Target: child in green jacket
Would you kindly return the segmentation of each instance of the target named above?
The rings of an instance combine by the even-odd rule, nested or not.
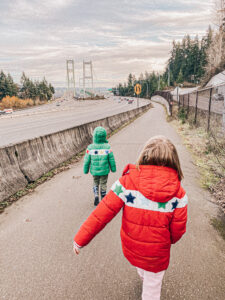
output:
[[[116,172],[116,165],[113,153],[109,144],[106,138],[107,134],[105,129],[102,127],[96,127],[93,133],[93,143],[88,146],[84,159],[84,172],[86,175],[89,171],[93,176],[93,188],[95,200],[94,201],[94,205],[97,206],[99,202],[99,185],[100,187],[101,200],[106,195],[107,183],[108,175],[110,171]]]

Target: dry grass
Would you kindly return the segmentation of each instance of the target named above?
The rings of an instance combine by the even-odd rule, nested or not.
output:
[[[41,101],[38,99],[32,100],[34,99],[21,99],[15,96],[11,97],[9,96],[5,96],[0,103],[0,109],[5,109],[12,108],[16,110],[16,109],[20,109],[30,107],[44,104],[48,102],[49,101]]]
[[[7,96],[3,98],[1,103],[0,104],[1,109],[9,108],[13,108],[16,109],[29,107],[34,105],[34,101],[31,99],[21,99],[15,96],[11,97],[9,96]]]
[[[221,207],[221,211],[216,218],[211,218],[211,223],[225,240],[225,137],[224,132],[221,131],[221,120],[214,116],[211,119],[211,133],[207,133],[206,128],[206,122],[204,122],[204,115],[200,113],[199,117],[198,128],[194,124],[194,114],[193,109],[189,111],[189,116],[188,121],[184,113],[178,111],[178,107],[176,104],[173,108],[173,116],[166,119],[171,122],[183,139],[183,142],[192,154],[194,161],[200,172],[201,176],[200,181],[202,186],[210,191],[213,196],[211,200]]]
[[[196,166],[199,168],[201,175],[200,181],[202,186],[207,189],[212,193],[216,200],[216,201],[221,207],[225,214],[225,200],[224,196],[225,188],[224,184],[223,184],[225,176],[225,157],[224,153],[225,145],[225,141],[222,140],[216,143],[211,135],[206,132],[204,128],[200,127],[196,128],[188,123],[183,123],[178,120],[173,120],[172,123],[182,137],[184,143],[187,147],[192,153]]]

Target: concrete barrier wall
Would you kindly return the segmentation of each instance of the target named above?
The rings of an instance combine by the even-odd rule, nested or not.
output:
[[[165,106],[167,110],[168,115],[170,116],[171,114],[169,106],[168,101],[162,97],[157,95],[158,96],[154,96],[150,99],[154,102],[156,102],[161,104]]]
[[[137,116],[149,109],[150,104],[136,109],[105,118],[54,133],[29,140],[13,145],[2,148],[0,148],[0,201],[2,201],[26,186],[27,184],[36,180],[46,173],[86,148],[88,144],[92,142],[92,135],[93,131],[96,126],[102,126],[106,129],[108,134],[112,132],[120,127],[136,116]]]

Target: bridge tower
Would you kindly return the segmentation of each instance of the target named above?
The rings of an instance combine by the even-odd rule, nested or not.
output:
[[[67,93],[69,97],[75,97],[76,93],[75,88],[75,79],[74,64],[74,60],[68,60],[66,61],[67,73]]]
[[[85,96],[86,90],[90,85],[88,84],[91,80],[91,94],[94,95],[93,84],[93,70],[92,61],[87,61],[83,60],[83,88],[84,98]]]

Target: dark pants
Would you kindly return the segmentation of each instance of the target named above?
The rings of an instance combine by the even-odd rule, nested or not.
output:
[[[99,197],[99,186],[100,188],[101,199],[106,195],[107,185],[108,175],[103,175],[105,176],[93,176],[93,189],[95,197]]]

